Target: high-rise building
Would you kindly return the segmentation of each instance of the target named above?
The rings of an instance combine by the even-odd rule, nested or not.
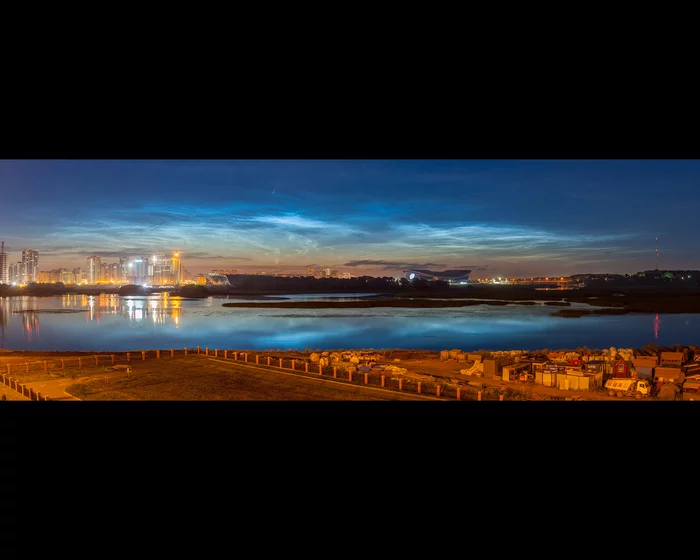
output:
[[[107,263],[101,263],[100,270],[100,281],[105,282],[109,282],[110,278],[110,265]]]
[[[144,257],[130,257],[127,259],[126,270],[126,282],[130,284],[143,285],[148,285],[148,269],[149,267],[148,258]]]
[[[308,267],[307,271],[307,275],[310,276],[315,276],[315,271],[314,267]]]
[[[176,250],[171,258],[171,263],[170,267],[171,273],[171,278],[170,283],[174,285],[179,285],[182,281],[182,270],[179,251]]]
[[[77,284],[82,282],[82,270],[80,267],[72,270],[74,281]]]
[[[113,263],[109,265],[109,281],[113,283],[117,284],[121,283],[119,268],[120,267],[119,263]]]
[[[124,284],[127,282],[127,258],[122,256],[119,260],[119,283]]]
[[[37,282],[38,276],[38,261],[39,255],[38,251],[31,249],[24,249],[22,252],[22,262],[24,265],[24,275],[23,282],[27,283],[30,282]]]
[[[9,284],[8,272],[7,265],[7,255],[4,251],[4,242],[2,242],[2,248],[0,251],[0,284]]]
[[[87,284],[95,284],[100,281],[101,267],[101,257],[97,256],[87,257]]]

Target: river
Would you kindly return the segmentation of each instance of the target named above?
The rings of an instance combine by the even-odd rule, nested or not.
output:
[[[0,348],[15,350],[114,351],[204,347],[224,349],[360,349],[409,348],[438,350],[458,348],[465,351],[480,350],[535,349],[637,347],[652,343],[664,346],[700,344],[700,314],[631,314],[614,316],[554,317],[549,314],[562,308],[542,305],[473,306],[456,308],[285,309],[223,308],[224,302],[243,301],[232,296],[185,300],[160,294],[145,297],[108,295],[93,296],[71,295],[44,297],[25,296],[0,298]],[[326,297],[335,300],[351,300],[365,294],[317,294],[312,296],[299,294],[285,297],[306,300]],[[572,304],[571,308],[590,308],[584,304]]]

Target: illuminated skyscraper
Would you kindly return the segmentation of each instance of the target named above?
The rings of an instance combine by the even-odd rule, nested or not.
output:
[[[170,260],[170,264],[171,278],[170,282],[175,285],[179,285],[182,281],[181,266],[179,251],[176,250]]]
[[[149,267],[148,258],[144,257],[129,257],[127,260],[126,271],[126,280],[128,284],[144,285],[148,285],[148,269]]]
[[[95,284],[99,282],[101,273],[101,257],[97,256],[87,257],[87,284]]]
[[[24,265],[24,275],[23,282],[36,282],[38,277],[38,261],[39,255],[38,251],[31,249],[24,249],[22,252],[22,262]]]
[[[4,240],[2,243],[2,248],[0,251],[0,284],[8,284],[9,282],[7,266],[7,255],[4,251]]]

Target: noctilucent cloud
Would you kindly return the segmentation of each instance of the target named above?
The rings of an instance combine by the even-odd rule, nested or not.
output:
[[[471,278],[546,276],[601,272],[629,273],[656,268],[657,236],[660,269],[700,269],[694,213],[700,201],[700,162],[692,160],[557,161],[449,160],[127,160],[4,161],[0,161],[0,240],[4,240],[8,263],[20,261],[22,248],[39,250],[39,270],[85,266],[87,256],[98,255],[107,263],[124,256],[180,251],[184,267],[192,273],[224,268],[243,272],[300,273],[311,267],[332,268],[355,275],[400,276],[405,268],[472,269]]]

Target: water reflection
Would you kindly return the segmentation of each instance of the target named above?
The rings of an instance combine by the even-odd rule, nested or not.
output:
[[[657,341],[659,337],[660,324],[660,320],[657,312],[653,321],[653,327],[654,337],[655,341]]]
[[[192,348],[199,345],[217,348],[281,349],[290,348],[423,348],[437,350],[459,348],[467,350],[490,349],[511,349],[641,347],[652,342],[662,345],[696,344],[698,333],[691,314],[596,316],[565,318],[551,316],[552,309],[544,305],[481,305],[451,308],[290,309],[223,308],[222,303],[236,298],[177,299],[163,295],[122,297],[110,294],[88,296],[69,294],[56,297],[23,296],[0,299],[0,323],[3,347],[21,350],[42,350],[127,351],[146,348]],[[649,328],[650,318],[653,322],[653,332]],[[659,331],[663,320],[664,332]]]
[[[102,294],[98,296],[88,295],[76,295],[66,294],[61,297],[61,306],[65,309],[86,309],[85,322],[95,321],[99,323],[104,315],[111,315],[124,317],[131,321],[142,321],[150,318],[154,324],[164,324],[168,317],[172,317],[177,326],[180,322],[181,302],[178,298],[171,298],[165,293],[158,296],[134,297],[123,297],[113,294]]]

